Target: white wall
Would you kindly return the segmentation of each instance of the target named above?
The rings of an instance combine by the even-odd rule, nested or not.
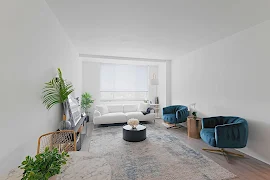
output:
[[[165,62],[149,62],[145,61],[115,60],[97,59],[81,57],[82,62],[83,66],[83,80],[82,91],[84,92],[88,92],[92,95],[95,100],[95,102],[91,108],[90,112],[91,112],[90,116],[90,120],[92,117],[95,105],[106,103],[101,101],[100,100],[100,63],[109,63],[124,64],[145,65],[149,65],[149,79],[152,78],[154,72],[156,74],[159,79],[158,94],[160,101],[161,107],[165,106],[166,104],[166,66]],[[156,95],[156,89],[153,85],[149,85],[149,101],[150,99],[153,103],[154,102],[154,98]],[[123,103],[139,103],[137,102],[130,102],[132,101],[127,102],[113,101],[111,102],[105,102],[108,103],[115,103],[119,104]]]
[[[207,116],[226,115],[239,116],[244,118],[248,121],[249,127],[249,137],[247,147],[241,150],[252,156],[270,164],[270,130],[270,123],[268,115],[270,104],[270,98],[269,94],[270,90],[269,80],[270,74],[269,68],[270,64],[270,20],[245,30],[205,47],[191,53],[172,62],[172,104],[188,104],[193,102],[197,103],[196,108],[200,112],[199,116]]]
[[[94,62],[82,62],[82,71],[83,73],[82,77],[83,81],[82,90],[83,92],[87,92],[91,94],[93,99],[95,100],[90,110],[90,120],[92,120],[93,116],[94,109],[95,105],[101,104],[100,103],[100,97],[101,99],[100,92],[100,63]]]
[[[160,94],[159,89],[160,91],[159,86],[152,85],[150,84],[150,80],[153,79],[153,75],[155,74],[157,79],[159,79],[159,66],[150,66],[149,69],[149,87],[148,85],[149,91],[148,96],[148,100],[152,101],[152,103],[155,103],[155,97],[159,95]]]
[[[167,90],[166,86],[167,88],[166,75],[166,63],[162,63],[164,64],[159,64],[159,71],[158,75],[159,81],[158,91],[160,108],[159,115],[160,118],[162,115],[162,108],[166,106],[167,104],[167,100],[166,102],[167,96],[167,91],[165,90]]]
[[[16,0],[0,1],[0,20],[1,24],[0,33],[0,59],[1,63],[0,68],[0,80],[1,84],[0,93],[1,97],[0,110],[1,123],[0,128],[1,145],[0,152],[0,174],[7,172],[10,168],[16,168],[25,157],[27,155],[34,155],[36,152],[38,138],[41,134],[56,130],[61,118],[61,110],[60,106],[54,107],[49,111],[42,105],[41,92],[45,82],[46,82],[56,75],[56,68],[61,67],[64,77],[73,83],[76,89],[75,96],[81,95],[81,65],[78,60],[78,55],[75,49],[68,39],[54,15],[43,0],[30,0],[26,1]]]
[[[166,106],[172,105],[171,104],[171,88],[172,84],[171,83],[172,80],[171,77],[172,79],[171,74],[171,61],[167,60],[166,63]]]

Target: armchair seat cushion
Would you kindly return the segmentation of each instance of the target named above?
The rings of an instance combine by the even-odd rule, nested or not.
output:
[[[175,114],[163,114],[163,120],[167,122],[172,124],[176,122],[177,121],[176,116]]]
[[[203,128],[200,133],[200,135],[203,141],[210,145],[214,147],[216,147],[215,132],[215,128]]]

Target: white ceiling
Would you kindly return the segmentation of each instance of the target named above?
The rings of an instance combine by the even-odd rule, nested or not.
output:
[[[106,0],[47,0],[47,2],[64,28],[70,38],[80,54],[87,54],[144,58],[169,59],[175,58],[180,56],[223,38],[270,19],[270,0]]]

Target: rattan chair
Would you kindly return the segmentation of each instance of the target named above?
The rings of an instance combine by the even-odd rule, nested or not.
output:
[[[44,152],[44,151],[47,146],[51,150],[54,148],[56,148],[60,151],[58,152],[69,151],[76,151],[76,136],[74,131],[72,130],[61,130],[63,131],[58,131],[45,134],[40,136],[38,140],[37,154]]]

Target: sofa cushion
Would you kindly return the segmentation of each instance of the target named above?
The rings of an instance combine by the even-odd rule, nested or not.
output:
[[[121,112],[117,112],[119,113],[109,113],[102,116],[97,117],[93,119],[94,124],[106,124],[119,123],[123,123],[127,122],[127,119],[125,114]]]
[[[139,118],[143,115],[142,112],[129,112],[125,113],[125,114],[127,118],[127,120],[132,119],[130,118],[141,119]]]
[[[215,128],[203,128],[200,133],[200,135],[203,141],[207,142],[208,144],[214,147],[216,147],[215,132]]]
[[[150,106],[150,104],[148,103],[140,103],[139,106],[138,111],[147,111],[147,110]]]
[[[124,113],[129,112],[137,112],[138,108],[138,105],[134,104],[125,104],[127,105],[123,105]]]
[[[155,120],[155,113],[152,113],[145,115],[144,116],[142,112],[128,112],[126,113],[125,114],[127,118],[127,120],[131,119],[132,118],[138,119],[140,121],[151,121]]]
[[[107,105],[109,113],[113,113],[122,112],[123,114],[123,105]]]
[[[101,114],[102,115],[109,113],[108,109],[106,105],[96,105],[97,112],[98,110]]]

